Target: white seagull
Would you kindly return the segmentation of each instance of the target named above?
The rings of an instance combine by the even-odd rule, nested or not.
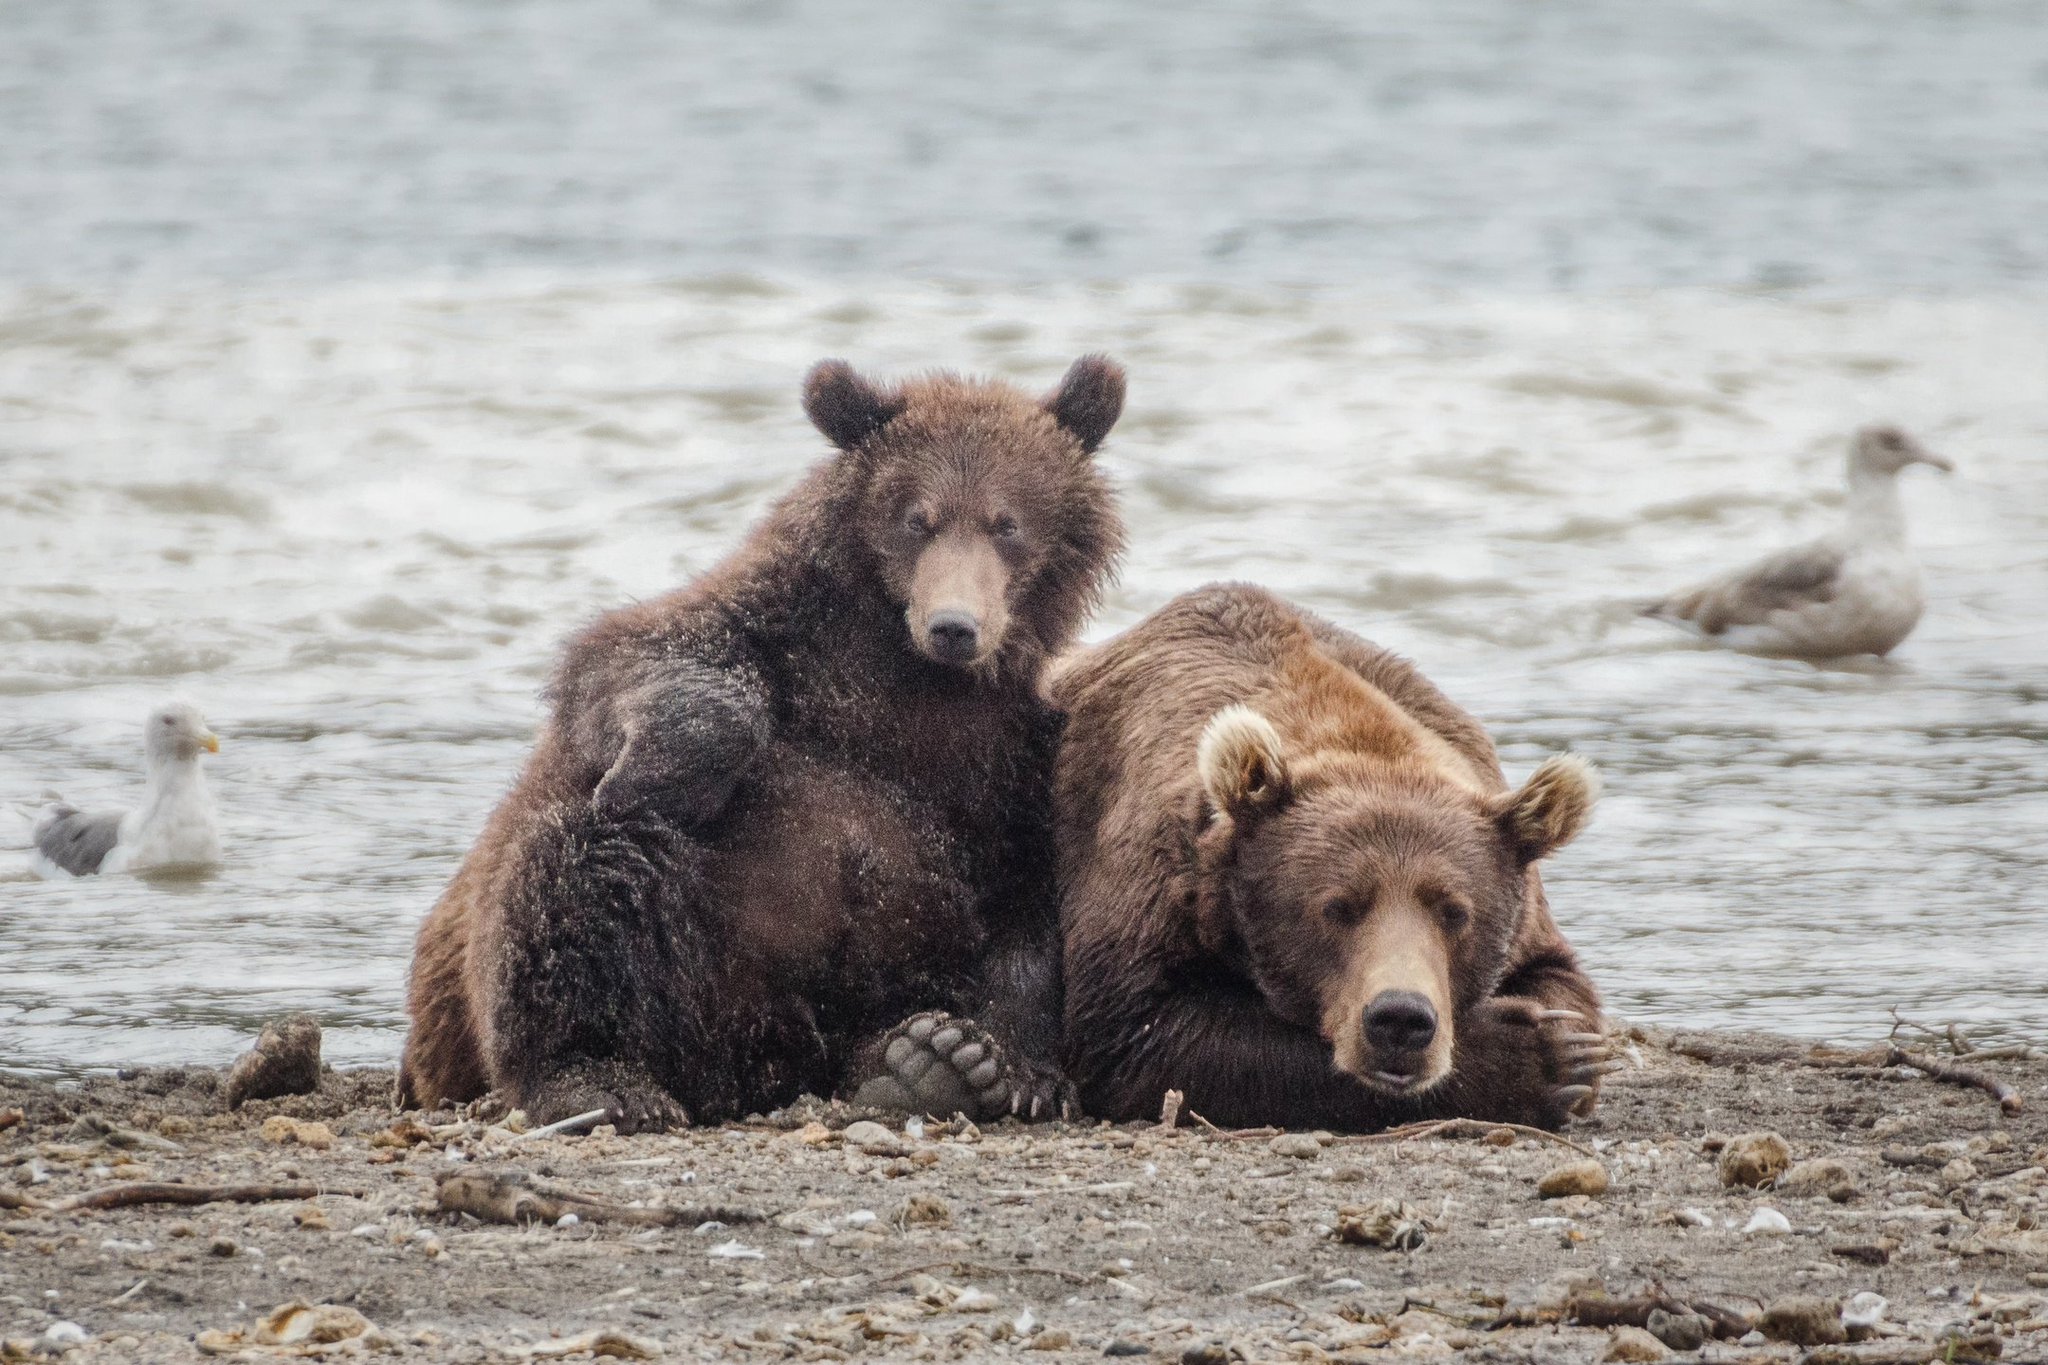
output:
[[[175,866],[205,866],[220,862],[221,852],[214,807],[198,762],[201,750],[218,753],[219,741],[194,705],[177,701],[154,710],[146,722],[144,745],[149,777],[141,806],[132,810],[85,813],[51,794],[34,827],[31,866],[44,877],[134,871]]]
[[[1708,580],[1644,608],[1644,613],[1741,651],[1813,659],[1829,659],[1861,654],[1884,656],[1912,633],[1926,605],[1919,565],[1908,547],[1896,475],[1915,462],[1952,472],[1954,465],[1894,426],[1873,426],[1858,431],[1852,442],[1847,471],[1847,518],[1844,526],[1817,539]]]

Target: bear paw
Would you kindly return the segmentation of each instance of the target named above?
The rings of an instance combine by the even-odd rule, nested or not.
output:
[[[633,1068],[617,1065],[602,1065],[566,1070],[539,1087],[525,1106],[534,1125],[542,1125],[601,1109],[620,1134],[659,1132],[690,1126],[690,1118],[683,1106],[650,1076]]]
[[[1605,1034],[1593,1029],[1578,1011],[1546,1007],[1542,1001],[1524,997],[1499,997],[1486,1002],[1476,1023],[1484,1033],[1496,1035],[1481,1045],[1487,1055],[1522,1059],[1523,1073],[1508,1084],[1512,1106],[1527,1111],[1520,1120],[1553,1130],[1561,1128],[1572,1118],[1589,1116],[1594,1107],[1601,1078],[1623,1064],[1612,1058]]]
[[[1073,1088],[1053,1069],[1022,1062],[971,1020],[959,1019],[935,1010],[915,1015],[884,1036],[879,1073],[859,1086],[853,1102],[896,1111],[946,1116],[960,1112],[977,1121],[1013,1115],[1028,1119],[1063,1116],[1072,1110]]]

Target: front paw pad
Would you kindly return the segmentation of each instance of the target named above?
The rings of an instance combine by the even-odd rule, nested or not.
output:
[[[853,1102],[880,1108],[939,1116],[961,1113],[977,1119],[996,1117],[1008,1111],[1012,1087],[1010,1066],[999,1044],[975,1023],[935,1011],[915,1015],[890,1032],[882,1048],[881,1073],[859,1086]]]

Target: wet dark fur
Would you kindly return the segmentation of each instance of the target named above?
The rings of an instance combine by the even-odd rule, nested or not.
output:
[[[1495,1016],[1496,1009],[1569,1008],[1597,1021],[1599,999],[1549,915],[1535,867],[1518,865],[1511,837],[1495,852],[1480,849],[1481,882],[1498,888],[1448,952],[1457,1014],[1449,1079],[1418,1096],[1390,1097],[1333,1068],[1332,1051],[1302,1003],[1339,958],[1316,925],[1291,919],[1302,888],[1287,885],[1296,863],[1281,850],[1256,871],[1232,861],[1230,826],[1208,804],[1195,764],[1198,741],[1210,717],[1232,703],[1259,701],[1262,708],[1325,705],[1280,683],[1290,655],[1319,651],[1385,693],[1402,711],[1447,741],[1491,791],[1506,790],[1492,744],[1480,726],[1401,659],[1257,588],[1221,585],[1182,596],[1124,634],[1062,666],[1051,692],[1069,712],[1054,789],[1065,942],[1067,1065],[1088,1113],[1119,1120],[1157,1117],[1165,1090],[1181,1089],[1188,1107],[1216,1124],[1374,1129],[1420,1117],[1460,1115],[1556,1126],[1567,1116],[1553,1097],[1570,1067],[1542,1041],[1556,1037]]]
[[[1090,357],[1044,402],[1006,385],[935,374],[892,389],[873,386],[836,361],[812,371],[805,407],[842,451],[818,464],[722,563],[686,588],[604,615],[570,643],[552,684],[553,712],[531,761],[418,935],[401,1087],[412,1101],[463,1100],[496,1086],[539,1121],[608,1106],[627,1128],[723,1119],[838,1087],[865,1040],[920,1008],[973,1015],[1023,1055],[1052,1061],[1061,1007],[1047,794],[1058,720],[1037,697],[1041,664],[1067,643],[1104,584],[1122,539],[1109,490],[1089,458],[1121,406],[1122,371]],[[1008,624],[995,653],[967,668],[935,663],[912,647],[901,589],[918,547],[906,540],[902,507],[911,498],[967,518],[1000,504],[1021,524],[1001,542]]]

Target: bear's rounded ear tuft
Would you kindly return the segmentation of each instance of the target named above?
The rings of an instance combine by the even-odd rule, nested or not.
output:
[[[904,401],[899,392],[881,389],[862,377],[845,360],[829,359],[818,362],[807,375],[803,391],[804,408],[812,423],[841,450],[852,450],[903,411]]]
[[[1535,862],[1567,844],[1584,828],[1602,787],[1597,771],[1584,759],[1569,753],[1554,755],[1543,762],[1520,789],[1496,798],[1496,817],[1523,865]]]
[[[1269,720],[1248,706],[1237,704],[1220,709],[1205,726],[1197,748],[1198,773],[1207,799],[1217,811],[1237,823],[1279,807],[1287,795],[1288,777],[1279,733]]]
[[[1124,368],[1105,355],[1092,354],[1076,359],[1054,391],[1044,401],[1044,407],[1064,429],[1076,437],[1085,453],[1094,453],[1120,416],[1124,400],[1126,383]]]

